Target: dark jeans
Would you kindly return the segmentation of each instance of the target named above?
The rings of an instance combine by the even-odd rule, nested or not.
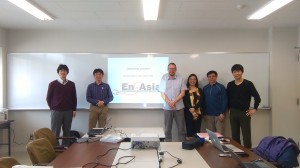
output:
[[[230,111],[230,121],[231,125],[232,139],[236,141],[241,144],[240,135],[240,129],[241,129],[243,137],[243,143],[244,147],[249,148],[253,147],[252,146],[251,137],[251,117],[247,116],[245,111],[238,110],[233,108],[231,108]]]

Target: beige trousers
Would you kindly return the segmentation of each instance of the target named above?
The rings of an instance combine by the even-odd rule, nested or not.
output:
[[[103,128],[105,126],[108,114],[108,107],[106,106],[100,108],[100,107],[92,105],[90,105],[89,114],[89,130],[96,127],[97,122],[98,122],[98,126],[99,128]]]
[[[221,122],[218,118],[218,116],[206,116],[206,124],[208,129],[214,132],[218,132],[222,134],[223,136],[225,132],[225,119]]]

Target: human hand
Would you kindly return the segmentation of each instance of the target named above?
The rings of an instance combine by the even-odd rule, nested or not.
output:
[[[175,110],[176,109],[175,102],[173,101],[169,101],[168,104],[169,105],[171,109]]]
[[[197,120],[199,116],[196,112],[193,112],[192,115],[193,116],[193,120]]]
[[[104,101],[100,101],[100,99],[97,104],[98,107],[104,107],[105,106]]]
[[[246,116],[249,116],[250,117],[256,113],[256,109],[250,109],[246,111]]]
[[[218,117],[218,119],[222,122],[224,120],[225,116],[224,114],[220,114]]]
[[[190,108],[189,110],[192,114],[193,112],[194,114],[195,110],[194,108]]]
[[[202,114],[201,110],[196,111],[197,114],[200,115]]]

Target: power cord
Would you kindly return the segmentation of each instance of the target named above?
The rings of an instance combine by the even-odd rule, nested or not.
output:
[[[125,138],[128,138],[127,134],[121,130],[116,130],[115,128],[111,128],[109,129],[116,133],[119,133],[121,135],[119,136],[125,135]]]
[[[169,168],[173,168],[179,165],[180,164],[182,164],[182,160],[179,158],[171,154],[170,152],[166,151],[162,151],[158,152],[159,167],[160,167],[160,163],[164,160],[162,159],[164,154],[167,153],[172,157],[176,159],[177,160],[177,164],[174,165]]]
[[[133,148],[121,149],[123,148],[112,148],[108,150],[103,154],[99,155],[96,158],[96,162],[93,162],[87,163],[81,167],[84,167],[82,168],[93,166],[92,168],[94,168],[98,166],[111,167],[116,167],[121,164],[126,164],[130,162],[134,159],[135,159],[135,156],[123,156],[119,158],[118,157],[118,162],[115,164],[108,165],[102,164],[100,163],[100,159],[109,153],[110,151],[115,150],[128,150]],[[122,158],[123,159],[126,158],[131,158],[131,159],[125,162],[121,162]]]

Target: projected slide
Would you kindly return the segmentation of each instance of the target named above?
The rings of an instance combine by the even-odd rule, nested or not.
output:
[[[140,104],[145,107],[147,107],[151,104],[160,104],[161,106],[162,100],[159,90],[159,86],[161,78],[163,74],[167,73],[167,66],[169,62],[168,57],[132,57],[126,58],[122,57],[118,58],[113,58],[109,57],[108,60],[108,82],[110,86],[114,96],[114,100],[110,104],[129,103]]]

